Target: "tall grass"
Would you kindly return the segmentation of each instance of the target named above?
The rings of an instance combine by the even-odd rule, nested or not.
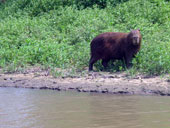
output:
[[[3,68],[9,67],[15,70],[19,67],[24,67],[28,65],[34,65],[38,64],[46,66],[67,69],[72,68],[81,71],[85,70],[88,66],[88,62],[90,57],[90,42],[94,37],[100,33],[110,31],[115,31],[128,32],[132,29],[140,28],[143,37],[141,50],[133,61],[134,66],[131,70],[138,72],[157,75],[170,72],[170,5],[170,1],[162,0],[147,0],[143,1],[137,0],[109,0],[105,1],[101,0],[86,0],[86,2],[82,0],[40,0],[35,1],[33,0],[16,0],[15,2],[11,0],[6,0],[6,2],[0,4],[0,66]],[[97,62],[96,66],[98,71],[102,66]],[[110,67],[114,70],[117,70],[118,63],[116,67]]]

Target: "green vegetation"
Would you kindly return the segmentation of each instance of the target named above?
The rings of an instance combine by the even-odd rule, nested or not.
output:
[[[128,32],[132,29],[140,28],[143,37],[141,50],[133,61],[134,66],[130,70],[130,72],[135,73],[137,72],[155,75],[170,73],[170,0],[144,0],[146,1],[138,0],[35,0],[6,0],[4,3],[0,2],[0,67],[11,71],[16,70],[21,67],[33,66],[38,64],[49,68],[72,69],[69,73],[83,71],[87,69],[90,56],[90,42],[94,37],[100,33],[109,31],[122,32]],[[121,70],[126,70],[121,67],[121,63],[118,61],[116,65],[120,67],[111,67],[110,71]],[[99,61],[96,65],[97,71],[102,67]],[[60,72],[56,74],[61,74]]]

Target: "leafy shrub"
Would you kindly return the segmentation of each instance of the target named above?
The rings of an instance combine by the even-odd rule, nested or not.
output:
[[[170,15],[169,11],[170,6],[170,2],[163,0],[147,0],[143,1],[135,0],[105,0],[107,1],[99,0],[86,0],[86,2],[79,0],[63,0],[65,1],[57,0],[39,0],[35,1],[31,0],[19,0],[15,1],[9,0],[2,4],[1,3],[0,16],[0,67],[8,67],[13,65],[14,69],[20,66],[33,65],[39,64],[51,67],[64,68],[66,69],[71,68],[82,71],[88,67],[88,63],[90,56],[90,42],[94,37],[103,32],[113,31],[118,32],[128,32],[132,29],[140,28],[143,37],[141,50],[133,61],[134,65],[132,70],[139,72],[150,74],[156,74],[169,73],[170,57],[170,21],[169,23]],[[111,71],[126,70],[122,67],[122,63],[118,61],[115,67],[110,66]],[[99,61],[95,65],[98,71],[102,67]]]

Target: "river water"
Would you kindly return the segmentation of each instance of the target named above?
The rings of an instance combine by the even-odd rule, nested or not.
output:
[[[60,92],[52,90],[34,90],[30,89],[8,88],[0,88],[0,128],[170,128],[170,97],[148,96],[121,96],[101,94],[89,93],[65,92]]]

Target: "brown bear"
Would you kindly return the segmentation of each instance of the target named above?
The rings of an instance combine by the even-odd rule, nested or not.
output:
[[[131,65],[132,58],[135,56],[140,49],[142,37],[139,29],[135,29],[137,30],[132,30],[128,33],[114,32],[109,32],[103,33],[94,38],[91,42],[91,57],[89,63],[89,71],[93,70],[93,64],[98,60],[102,59],[102,65],[106,68],[109,61],[112,60],[120,60],[125,61],[126,66],[128,69]]]

